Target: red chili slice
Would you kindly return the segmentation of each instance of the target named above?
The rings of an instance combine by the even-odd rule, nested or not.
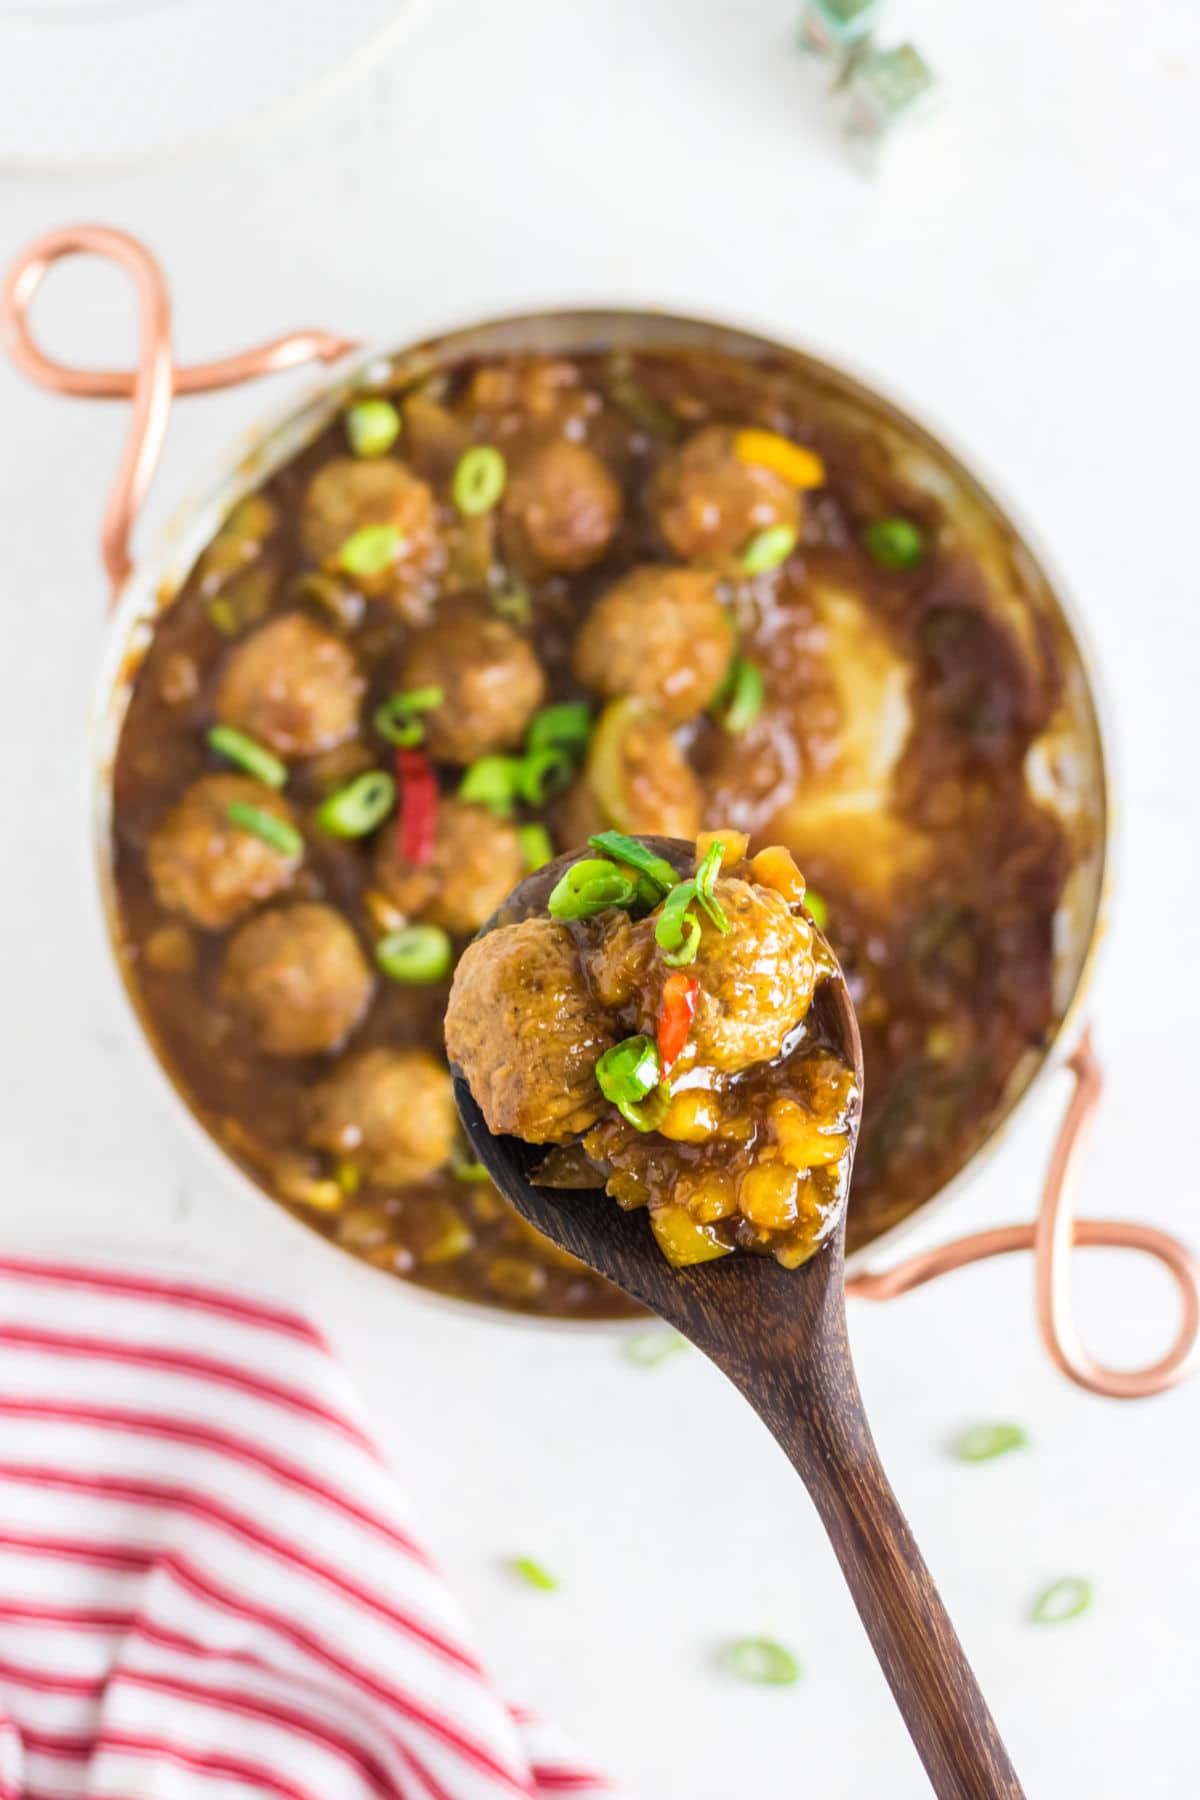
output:
[[[670,975],[664,984],[661,1007],[657,1022],[657,1041],[663,1073],[667,1072],[681,1053],[686,1043],[697,1005],[700,981],[679,971]]]
[[[427,755],[419,749],[397,748],[396,763],[400,786],[399,847],[401,856],[417,864],[427,864],[432,857],[437,817],[438,790],[435,772]]]

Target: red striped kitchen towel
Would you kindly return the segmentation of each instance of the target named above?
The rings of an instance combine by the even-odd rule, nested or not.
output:
[[[346,1378],[319,1333],[295,1311],[226,1287],[55,1260],[0,1256],[0,1800],[198,1800],[204,1796],[279,1796],[283,1800],[495,1800],[614,1792],[547,1727],[503,1702],[478,1662],[458,1608],[417,1537],[393,1475],[372,1442]]]

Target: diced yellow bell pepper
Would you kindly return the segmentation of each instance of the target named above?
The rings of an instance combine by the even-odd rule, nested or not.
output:
[[[810,449],[796,444],[779,434],[755,427],[737,431],[734,442],[735,453],[739,461],[772,470],[798,489],[814,489],[824,485],[826,478],[825,466],[819,455]]]
[[[790,903],[802,903],[807,885],[789,850],[782,845],[771,845],[758,852],[751,860],[751,869],[757,882],[778,892]]]
[[[720,867],[724,869],[732,867],[745,856],[749,846],[749,836],[745,833],[730,828],[699,833],[696,840],[696,865],[698,869],[712,844],[718,840],[724,845]]]
[[[684,1266],[713,1260],[731,1253],[732,1246],[722,1241],[715,1227],[698,1221],[683,1206],[669,1203],[652,1209],[650,1220],[655,1237],[663,1254],[673,1266]]]

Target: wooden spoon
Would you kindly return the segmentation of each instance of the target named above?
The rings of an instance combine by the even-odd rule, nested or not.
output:
[[[531,1177],[547,1148],[492,1135],[460,1069],[453,1068],[457,1104],[474,1152],[508,1202],[541,1233],[673,1326],[714,1361],[758,1412],[807,1486],[831,1540],[856,1606],[939,1800],[1017,1800],[1023,1792],[950,1620],[880,1462],[858,1389],[847,1339],[844,1296],[844,1219],[823,1248],[798,1270],[788,1271],[770,1258],[741,1253],[681,1270],[668,1264],[653,1239],[644,1212],[625,1212],[602,1191],[541,1188]],[[548,894],[566,868],[586,851],[563,856],[524,880],[479,934],[545,911]],[[862,1077],[862,1043],[841,969],[818,993],[834,1021],[844,1060]],[[686,876],[692,871],[693,846],[671,838],[642,840]]]

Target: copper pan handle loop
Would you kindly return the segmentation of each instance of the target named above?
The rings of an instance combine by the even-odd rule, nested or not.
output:
[[[1076,1219],[1073,1206],[1088,1135],[1102,1091],[1102,1078],[1088,1032],[1069,1062],[1075,1086],[1055,1144],[1045,1182],[1039,1216],[1034,1224],[989,1229],[919,1254],[885,1272],[859,1275],[847,1282],[847,1293],[879,1302],[904,1294],[947,1272],[996,1256],[1030,1249],[1034,1252],[1037,1319],[1043,1340],[1057,1367],[1080,1387],[1109,1398],[1136,1399],[1164,1392],[1193,1373],[1200,1359],[1200,1262],[1181,1242],[1163,1231],[1137,1222]],[[1132,1249],[1155,1257],[1171,1275],[1180,1293],[1180,1319],[1174,1342],[1159,1360],[1141,1369],[1114,1370],[1097,1363],[1084,1348],[1075,1327],[1070,1300],[1069,1252],[1074,1246]]]
[[[80,224],[44,234],[27,247],[8,270],[0,295],[0,331],[14,365],[35,383],[57,393],[98,399],[132,399],[133,407],[129,430],[105,509],[101,535],[102,553],[114,596],[130,573],[130,535],[159,459],[173,395],[217,390],[316,360],[333,361],[354,347],[353,343],[327,332],[309,331],[286,335],[233,356],[185,368],[175,367],[172,356],[170,302],[165,277],[156,257],[134,237],[112,228]],[[52,265],[78,253],[110,258],[129,273],[141,308],[138,367],[133,370],[78,369],[55,361],[41,350],[31,334],[28,316],[36,294]]]

